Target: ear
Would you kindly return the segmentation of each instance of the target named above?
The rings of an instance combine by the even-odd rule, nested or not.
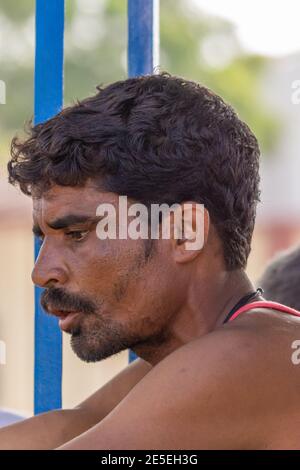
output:
[[[174,214],[172,220],[174,237],[172,240],[172,244],[174,256],[174,260],[178,263],[185,263],[190,261],[197,257],[203,251],[208,239],[210,220],[209,214],[204,205],[193,201],[189,201],[181,204],[181,214]]]

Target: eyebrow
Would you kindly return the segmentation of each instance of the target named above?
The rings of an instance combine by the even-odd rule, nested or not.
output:
[[[56,219],[51,222],[48,222],[47,225],[54,230],[59,230],[64,229],[70,226],[88,223],[92,224],[97,222],[102,218],[98,216],[92,216],[76,214],[68,214],[64,216]],[[40,236],[43,232],[37,223],[34,223],[32,231],[36,236]]]

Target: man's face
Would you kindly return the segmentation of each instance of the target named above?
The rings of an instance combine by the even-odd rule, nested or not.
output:
[[[101,192],[89,182],[83,188],[54,186],[39,198],[33,198],[33,208],[34,230],[41,238],[43,242],[32,275],[33,282],[45,288],[41,300],[45,310],[60,317],[60,327],[72,335],[71,343],[74,351],[84,361],[98,361],[128,348],[138,351],[145,347],[158,346],[168,339],[170,320],[182,304],[183,292],[176,283],[176,274],[169,250],[168,240],[155,240],[149,254],[150,240],[112,239],[100,240],[96,233],[96,227],[99,220],[96,216],[96,210],[100,203],[112,203],[117,210],[119,198],[117,194],[106,192]]]

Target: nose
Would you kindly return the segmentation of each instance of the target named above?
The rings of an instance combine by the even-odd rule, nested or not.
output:
[[[38,286],[43,288],[54,287],[59,287],[65,284],[67,280],[67,271],[62,258],[61,253],[59,253],[54,249],[47,246],[47,242],[45,240],[41,247],[33,269],[31,277],[34,284]]]

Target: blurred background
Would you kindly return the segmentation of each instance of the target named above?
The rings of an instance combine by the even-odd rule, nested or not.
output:
[[[300,160],[298,155],[300,147],[300,108],[292,98],[296,81],[300,79],[300,33],[299,29],[300,5],[293,0],[271,2],[264,0],[160,0],[160,69],[200,82],[211,88],[232,104],[258,137],[262,149],[261,172],[262,201],[259,206],[251,254],[248,265],[248,273],[254,281],[259,277],[267,261],[278,251],[300,241]],[[6,365],[0,365],[0,407],[27,415],[33,413],[33,331],[34,307],[33,288],[30,277],[33,264],[33,241],[31,233],[31,201],[7,184],[6,170],[11,139],[17,133],[22,134],[25,122],[33,117],[34,29],[34,0],[15,2],[0,0],[0,79],[6,83],[6,104],[0,104],[0,337],[6,344]],[[97,85],[127,78],[127,0],[66,0],[65,61],[65,104],[94,93]],[[63,403],[65,407],[73,406],[108,380],[127,364],[129,354],[125,352],[96,364],[83,364],[71,351],[68,338],[64,338],[64,356]]]

